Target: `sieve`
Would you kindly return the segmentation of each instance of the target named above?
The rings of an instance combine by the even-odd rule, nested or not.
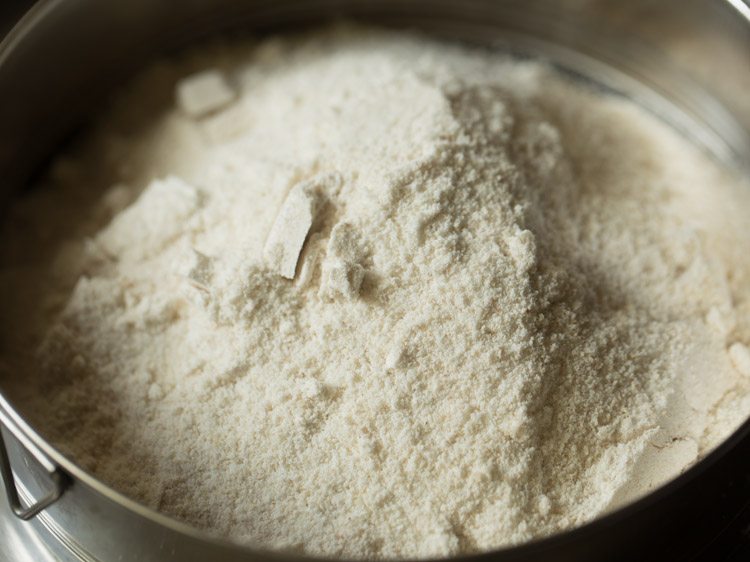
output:
[[[725,164],[750,177],[750,5],[744,0],[571,0],[567,2],[548,0],[183,0],[42,0],[23,18],[0,46],[0,169],[2,204],[31,181],[55,150],[91,116],[90,109],[148,60],[215,33],[253,32],[260,34],[297,29],[342,17],[402,28],[412,28],[524,57],[542,57],[580,80],[630,98],[655,113]],[[6,545],[19,559],[79,561],[200,561],[301,560],[310,558],[266,552],[213,538],[124,497],[81,469],[43,439],[13,406],[11,398],[0,391],[0,471],[17,541]],[[750,420],[693,468],[652,494],[579,528],[524,545],[463,558],[502,561],[672,560],[690,559],[707,550],[720,536],[737,532],[737,516],[750,505]]]

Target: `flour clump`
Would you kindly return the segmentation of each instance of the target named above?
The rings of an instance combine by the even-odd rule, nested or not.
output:
[[[16,204],[5,226],[2,253],[2,385],[41,432],[77,462],[107,483],[147,505],[214,533],[260,547],[339,557],[378,558],[449,556],[516,544],[582,524],[678,475],[721,441],[750,414],[750,260],[750,190],[642,107],[571,81],[546,65],[406,34],[346,26],[262,43],[226,42],[149,69],[116,99],[95,129],[65,153],[41,187]]]

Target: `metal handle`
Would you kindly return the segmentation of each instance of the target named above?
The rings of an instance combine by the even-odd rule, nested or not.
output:
[[[39,463],[46,471],[51,485],[51,491],[43,498],[26,507],[22,503],[11,466],[7,449],[3,438],[2,431],[0,431],[0,471],[10,507],[15,515],[24,521],[28,521],[56,502],[63,494],[67,486],[67,481],[63,473],[49,461],[40,459],[37,455],[33,455]]]

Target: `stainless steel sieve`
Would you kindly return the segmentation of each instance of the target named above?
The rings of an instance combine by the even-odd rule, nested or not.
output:
[[[341,16],[392,26],[413,28],[518,54],[548,58],[570,74],[598,83],[630,97],[655,112],[714,155],[750,177],[750,5],[744,0],[571,0],[564,2],[549,0],[244,0],[44,0],[36,5],[0,46],[0,170],[3,204],[23,187],[64,139],[87,120],[90,107],[150,58],[219,31],[250,30],[259,33],[297,28]],[[35,541],[34,552],[48,552],[51,560],[80,561],[239,561],[296,558],[260,551],[215,539],[127,499],[95,479],[58,452],[27,424],[6,395],[0,393],[0,469],[8,501],[28,540]],[[734,517],[750,504],[750,421],[710,455],[674,481],[649,496],[580,528],[529,544],[472,557],[499,561],[565,560],[671,560],[692,557],[724,532],[731,532]]]

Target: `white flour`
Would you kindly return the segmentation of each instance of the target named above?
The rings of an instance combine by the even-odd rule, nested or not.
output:
[[[91,472],[133,498],[212,532],[257,545],[335,556],[378,557],[451,555],[516,543],[580,524],[674,476],[727,436],[750,413],[750,259],[750,192],[664,125],[627,101],[590,92],[537,63],[521,63],[405,35],[354,29],[339,29],[292,40],[209,46],[184,61],[160,64],[140,78],[82,144],[57,162],[45,188],[17,205],[6,227],[2,278],[4,383],[39,429]],[[181,79],[201,70],[196,87]]]

